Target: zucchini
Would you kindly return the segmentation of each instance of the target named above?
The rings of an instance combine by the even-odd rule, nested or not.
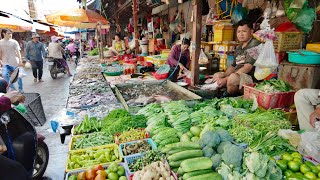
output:
[[[202,157],[203,155],[203,151],[201,150],[188,150],[180,152],[179,152],[169,156],[168,159],[170,161],[177,161],[187,159],[198,157]]]
[[[176,148],[178,149],[171,150],[166,153],[169,155],[170,155],[180,152],[188,150],[198,150],[200,149],[188,148]]]
[[[174,143],[179,142],[179,139],[175,137],[176,138],[172,138],[166,139],[160,142],[161,147],[162,146],[166,146],[165,145]]]
[[[204,169],[206,170],[201,170],[189,172],[184,174],[183,177],[183,179],[186,179],[191,177],[200,175],[205,174],[211,173],[214,172],[212,169]]]
[[[185,142],[177,142],[179,143],[170,144],[165,146],[166,148],[170,148],[171,150],[179,148],[189,148],[200,149],[201,147],[199,143]]]
[[[213,163],[210,158],[206,157],[201,157],[197,158],[187,159],[182,162],[180,167],[182,168],[184,172],[188,172],[195,171],[199,170],[208,169],[212,167]]]
[[[208,180],[223,180],[222,176],[219,174],[215,172],[211,172],[213,173],[204,174],[196,176],[191,177],[186,180],[205,180],[203,179]]]
[[[180,165],[183,160],[179,160],[181,161],[172,161],[169,163],[170,167],[175,168],[181,167],[180,166]]]

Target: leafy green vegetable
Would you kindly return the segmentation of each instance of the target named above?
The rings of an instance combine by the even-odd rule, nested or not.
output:
[[[270,80],[266,80],[256,85],[256,89],[269,93],[286,92],[291,91],[293,89],[291,85],[290,84],[286,82],[281,80],[272,79]]]
[[[95,132],[99,132],[101,129],[101,124],[96,117],[91,117],[90,119],[88,115],[87,114],[84,118],[84,119],[79,125],[75,126],[74,130],[74,134],[76,135],[81,134]]]
[[[242,164],[242,160],[244,149],[242,147],[231,144],[226,144],[224,148],[224,151],[221,156],[222,160],[228,165],[233,165],[231,166],[236,167],[240,168]]]

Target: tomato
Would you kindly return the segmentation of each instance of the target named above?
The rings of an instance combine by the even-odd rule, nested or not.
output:
[[[99,174],[93,179],[96,180],[106,180],[106,176],[101,175],[103,174]]]
[[[294,158],[297,158],[302,159],[302,155],[301,154],[297,152],[294,152],[290,155]]]
[[[94,179],[96,175],[96,173],[94,169],[90,169],[86,171],[86,176],[85,174],[86,180],[94,180]]]
[[[287,169],[287,161],[285,160],[276,160],[276,163],[278,167],[281,167],[279,168],[283,171]]]
[[[311,172],[308,172],[304,174],[304,176],[311,180],[315,180],[317,178],[315,174]]]
[[[282,156],[282,158],[283,160],[292,161],[293,159],[292,155],[288,154],[289,153],[284,153]]]
[[[300,163],[293,161],[289,161],[288,164],[289,169],[295,172],[299,171],[300,167]]]
[[[108,170],[109,168],[111,172],[117,172],[118,168],[118,163],[116,162],[111,163],[108,167]]]
[[[95,172],[96,171],[100,170],[104,170],[105,169],[101,166],[103,165],[98,165],[94,167]]]
[[[128,179],[124,176],[122,176],[118,179],[121,180],[126,180]]]
[[[304,174],[311,171],[311,168],[305,164],[302,164],[300,167],[300,171]]]
[[[114,172],[108,174],[108,179],[111,180],[118,180],[119,178],[118,174],[116,173],[112,173]]]
[[[80,172],[77,177],[77,180],[86,180],[86,177],[85,172]]]
[[[123,166],[119,166],[118,169],[117,173],[119,176],[123,176],[125,173],[124,167]]]
[[[98,175],[101,174],[103,176],[107,177],[107,174],[105,170],[99,170],[95,173]]]

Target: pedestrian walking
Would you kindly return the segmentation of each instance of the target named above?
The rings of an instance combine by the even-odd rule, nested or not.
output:
[[[31,38],[33,39],[27,43],[26,49],[27,57],[25,57],[29,60],[32,67],[33,74],[34,78],[34,82],[40,81],[38,82],[43,82],[42,78],[43,72],[43,62],[45,53],[45,49],[43,44],[39,41],[40,37],[37,33],[33,33]]]
[[[17,67],[22,65],[22,58],[20,52],[20,48],[19,44],[16,40],[12,39],[12,31],[9,29],[2,29],[1,35],[2,39],[0,41],[0,58],[2,61],[2,75],[4,79],[8,82],[10,82],[10,75]],[[18,87],[20,92],[23,92],[23,86],[22,79],[18,77]],[[11,90],[16,90],[14,85],[12,83],[10,86]]]

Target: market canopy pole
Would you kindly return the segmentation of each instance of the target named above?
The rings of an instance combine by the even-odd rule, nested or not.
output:
[[[139,54],[138,38],[138,33],[137,18],[137,0],[133,0],[133,12],[134,28],[134,38],[136,47],[135,48],[135,53],[138,54]]]
[[[195,49],[192,50],[192,61],[191,72],[192,76],[191,81],[191,85],[194,86],[195,84],[199,84],[199,66],[198,61],[200,53],[201,36],[202,16],[202,1],[200,0],[193,0],[193,12],[194,16],[193,21],[192,42],[194,43],[194,47],[190,47]]]

